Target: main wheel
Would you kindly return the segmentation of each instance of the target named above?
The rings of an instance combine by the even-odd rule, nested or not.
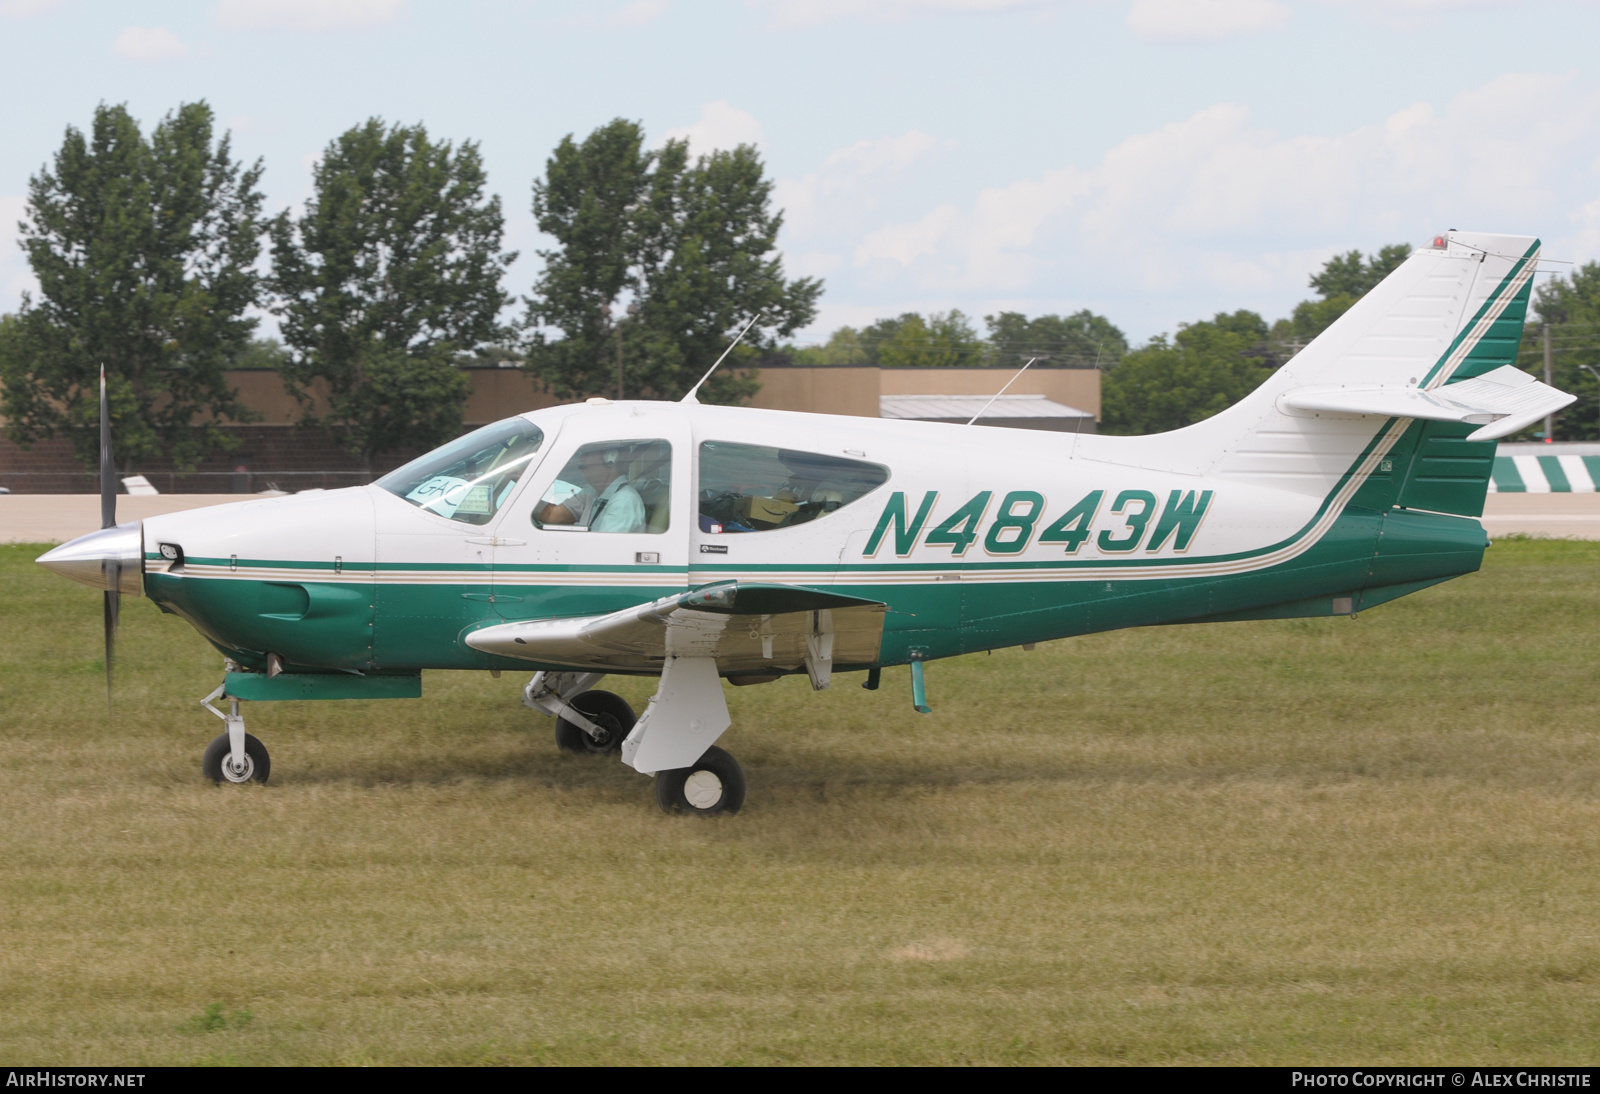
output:
[[[621,696],[602,690],[590,690],[570,700],[570,705],[600,727],[603,735],[598,740],[590,736],[585,730],[561,717],[556,721],[556,742],[562,750],[585,753],[605,753],[617,750],[635,725],[636,717],[630,705]]]
[[[713,745],[690,767],[657,772],[655,778],[655,793],[658,804],[665,812],[710,815],[739,812],[745,798],[746,786],[742,768],[730,753]]]
[[[231,747],[228,734],[224,733],[211,742],[204,752],[202,766],[204,776],[214,782],[244,783],[254,781],[263,784],[267,782],[270,771],[270,758],[267,750],[260,740],[247,733],[245,737],[245,763],[243,772],[234,770],[229,762]]]

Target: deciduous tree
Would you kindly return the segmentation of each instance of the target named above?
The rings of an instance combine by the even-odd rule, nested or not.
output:
[[[988,329],[989,359],[994,364],[1014,364],[1018,367],[1037,356],[1043,365],[1113,368],[1127,351],[1126,335],[1106,318],[1084,309],[1067,316],[1043,315],[1031,319],[1019,312],[1006,312],[984,317]]]
[[[188,467],[232,441],[220,425],[252,419],[227,383],[223,372],[248,345],[257,321],[246,314],[261,292],[254,266],[260,250],[261,164],[244,167],[232,158],[229,137],[215,138],[213,112],[205,102],[183,104],[159,122],[147,140],[124,105],[97,107],[88,135],[70,126],[54,161],[31,179],[21,242],[40,287],[38,296],[25,295],[19,314],[0,331],[0,375],[7,434],[24,443],[60,434],[70,436],[81,459],[92,465],[98,450],[98,372],[105,365],[116,458],[120,467],[162,455]]]
[[[687,391],[726,348],[731,337],[754,315],[762,315],[740,349],[699,394],[703,401],[734,402],[753,392],[756,382],[738,368],[812,320],[822,284],[811,278],[785,279],[775,244],[783,216],[770,208],[772,185],[753,146],[714,151],[691,162],[687,142],[670,140],[657,151],[645,151],[643,131],[634,123],[617,120],[581,142],[565,140],[548,163],[545,178],[535,186],[534,212],[558,245],[543,253],[547,266],[529,302],[529,325],[555,329],[560,337],[536,340],[529,353],[548,385],[564,395],[615,393],[615,355],[621,346],[627,397],[677,398]]]
[[[1525,325],[1518,367],[1543,379],[1545,328],[1548,324],[1551,347],[1552,377],[1555,386],[1579,396],[1573,404],[1555,416],[1554,436],[1558,441],[1600,439],[1600,381],[1590,370],[1600,371],[1600,263],[1592,262],[1573,270],[1569,275],[1554,276],[1540,285],[1535,298],[1539,322],[1530,321]],[[1542,433],[1543,421],[1535,429]]]
[[[1258,314],[1243,310],[1232,313],[1218,313],[1212,320],[1182,326],[1171,340],[1163,335],[1128,353],[1116,367],[1105,374],[1102,401],[1102,430],[1107,433],[1146,434],[1176,429],[1216,414],[1256,388],[1280,363],[1267,350],[1268,327]]]
[[[485,193],[485,173],[477,144],[431,140],[423,126],[388,125],[376,117],[342,134],[328,146],[313,173],[313,193],[299,219],[285,211],[272,224],[274,307],[292,355],[281,371],[307,407],[307,420],[322,424],[367,461],[380,452],[441,442],[459,431],[468,385],[455,360],[503,334],[498,315],[511,300],[502,287],[505,269],[516,256],[502,251],[503,219],[499,198]],[[318,392],[325,392],[329,410],[319,418],[310,409]]]

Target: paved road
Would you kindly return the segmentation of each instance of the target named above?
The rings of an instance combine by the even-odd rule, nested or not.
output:
[[[1483,523],[1491,536],[1518,534],[1600,540],[1600,494],[1555,493],[1547,494],[1492,494],[1488,496]],[[0,542],[60,543],[99,527],[99,500],[97,495],[0,495]],[[183,495],[119,496],[117,517],[124,521],[204,506],[244,500],[243,495]]]
[[[0,543],[59,543],[97,529],[100,525],[100,500],[98,495],[0,495]],[[153,496],[120,495],[117,500],[117,519],[123,522],[210,505],[249,499],[243,495],[170,494]]]
[[[1488,495],[1482,522],[1491,537],[1515,534],[1594,540],[1600,540],[1600,493],[1510,493]]]

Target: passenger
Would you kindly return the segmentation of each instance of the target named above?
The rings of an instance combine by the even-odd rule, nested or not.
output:
[[[778,458],[789,473],[788,479],[775,494],[776,498],[795,503],[798,508],[786,521],[786,525],[803,523],[838,508],[844,503],[845,495],[829,480],[837,470],[838,461],[808,453],[779,449]]]
[[[639,533],[647,530],[646,508],[641,496],[622,473],[622,452],[619,448],[602,449],[597,447],[580,451],[577,458],[578,472],[586,485],[560,502],[542,501],[535,515],[542,524],[566,525],[583,524],[592,532]]]

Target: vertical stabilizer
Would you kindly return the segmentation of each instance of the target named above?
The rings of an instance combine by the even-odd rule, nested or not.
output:
[[[1493,447],[1462,440],[1480,424],[1416,423],[1386,414],[1298,408],[1287,395],[1350,389],[1433,392],[1515,361],[1540,242],[1532,237],[1452,231],[1417,251],[1247,398],[1210,419],[1170,433],[1137,439],[1140,465],[1219,477],[1323,499],[1354,477],[1380,476],[1392,483],[1386,503],[1466,512],[1480,506],[1488,472]],[[1128,459],[1127,453],[1105,453],[1111,458]]]

